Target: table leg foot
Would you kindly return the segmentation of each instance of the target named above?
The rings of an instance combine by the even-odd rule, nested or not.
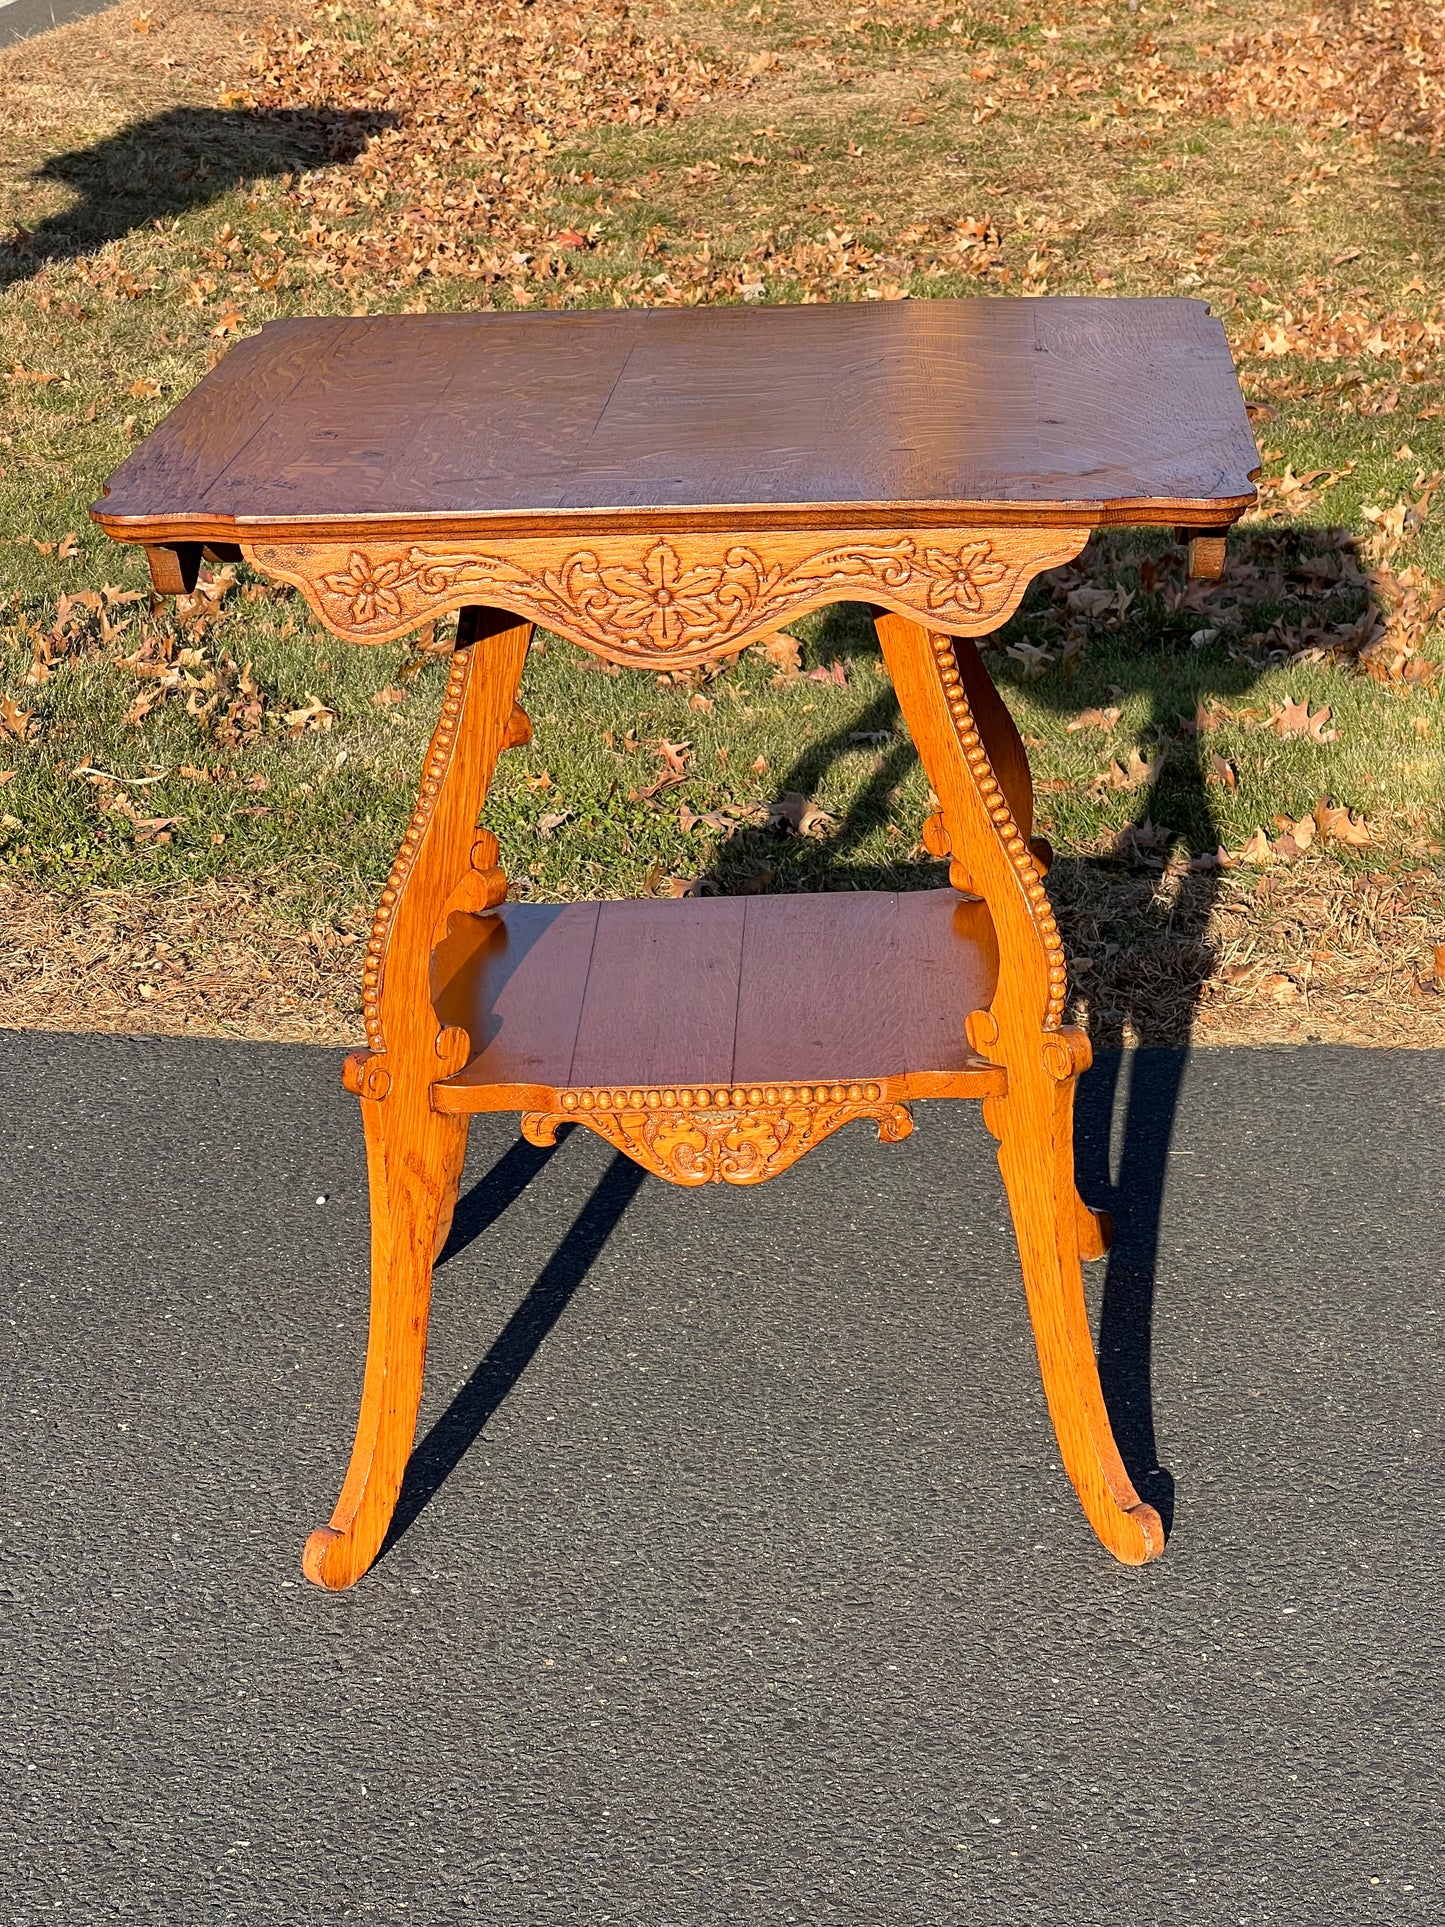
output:
[[[1100,1242],[1109,1219],[1082,1206],[1073,1183],[1072,1117],[1073,1079],[997,1101],[993,1114],[999,1128],[999,1162],[1009,1199],[1044,1388],[1063,1463],[1099,1540],[1123,1564],[1144,1564],[1164,1550],[1164,1530],[1157,1511],[1139,1498],[1118,1453],[1103,1396],[1083,1292],[1080,1257],[1103,1254],[1085,1243],[1085,1228]]]
[[[348,1472],[330,1522],[309,1535],[302,1566],[312,1583],[335,1591],[351,1586],[367,1571],[381,1549],[394,1512],[413,1443],[423,1380],[433,1258],[452,1216],[462,1169],[468,1119],[442,1116],[430,1110],[424,1087],[407,1104],[400,1090],[389,1087],[379,1099],[362,1093],[372,1214],[372,1290],[367,1360],[357,1430]]]
[[[1087,1262],[1095,1262],[1106,1256],[1112,1246],[1114,1234],[1113,1220],[1109,1212],[1088,1207],[1076,1193],[1075,1200],[1078,1244],[1080,1258]]]

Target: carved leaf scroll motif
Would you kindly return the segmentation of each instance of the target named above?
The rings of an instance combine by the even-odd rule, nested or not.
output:
[[[556,541],[518,541],[494,552],[435,543],[250,545],[248,552],[257,566],[300,587],[318,616],[334,632],[360,642],[389,641],[444,609],[480,602],[513,610],[616,662],[680,666],[735,649],[811,607],[844,598],[893,604],[938,628],[967,633],[1004,620],[1035,571],[1078,553],[1085,530],[932,531],[928,537],[818,539],[797,533],[740,539],[600,537],[588,548],[568,548]]]
[[[657,1177],[688,1188],[718,1181],[746,1187],[773,1178],[849,1121],[866,1118],[875,1122],[881,1140],[897,1143],[912,1131],[912,1118],[907,1106],[886,1100],[878,1083],[781,1088],[562,1091],[559,1110],[523,1115],[522,1134],[534,1144],[550,1145],[562,1123],[582,1123]]]

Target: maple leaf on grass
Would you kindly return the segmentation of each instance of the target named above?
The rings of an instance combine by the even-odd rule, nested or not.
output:
[[[1115,855],[1140,857],[1147,862],[1159,862],[1156,852],[1167,848],[1175,833],[1166,826],[1158,825],[1146,817],[1142,822],[1125,826],[1113,840],[1112,850]]]
[[[309,694],[305,705],[285,714],[283,720],[286,727],[295,736],[309,730],[320,732],[330,731],[335,723],[335,712],[313,694]]]
[[[825,838],[836,825],[837,818],[798,792],[787,792],[765,809],[767,827],[786,829],[794,834],[815,839]]]
[[[25,710],[12,697],[2,697],[0,701],[0,734],[19,742],[28,741],[37,730],[33,712]]]
[[[1216,753],[1211,753],[1209,761],[1208,780],[1232,791],[1237,788],[1237,772],[1232,762]]]
[[[1322,796],[1314,807],[1313,819],[1321,837],[1327,841],[1338,842],[1354,847],[1363,847],[1373,841],[1367,823],[1362,815],[1347,808],[1335,805],[1332,799]]]
[[[1275,825],[1282,833],[1270,846],[1271,853],[1280,860],[1291,861],[1305,854],[1314,843],[1317,826],[1313,815],[1308,813],[1295,820],[1282,815],[1275,818]]]
[[[800,645],[796,638],[784,632],[779,632],[758,645],[759,652],[777,671],[775,682],[793,681],[800,675],[801,656]]]
[[[1332,712],[1328,704],[1311,714],[1308,699],[1299,702],[1287,694],[1283,704],[1271,717],[1268,725],[1280,738],[1299,737],[1322,744],[1337,740],[1340,732],[1327,728]]]
[[[1272,859],[1273,853],[1270,841],[1261,828],[1256,828],[1252,835],[1239,851],[1232,854],[1231,861],[1259,866],[1267,865]]]
[[[1163,750],[1147,762],[1137,747],[1131,750],[1127,766],[1114,759],[1106,770],[1096,776],[1091,787],[1101,795],[1105,789],[1128,792],[1155,783],[1165,763],[1166,756]]]

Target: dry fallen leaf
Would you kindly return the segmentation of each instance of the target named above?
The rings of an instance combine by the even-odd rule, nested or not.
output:
[[[817,839],[825,838],[836,824],[836,818],[797,792],[787,792],[768,808],[767,819],[769,827],[785,827],[797,834]]]
[[[1330,798],[1322,797],[1315,806],[1313,818],[1321,838],[1355,847],[1367,846],[1372,840],[1365,817],[1347,808],[1335,805]]]
[[[1120,706],[1105,708],[1087,708],[1067,724],[1067,730],[1071,733],[1086,729],[1099,729],[1106,732],[1111,730],[1119,720],[1122,713]]]
[[[2,697],[0,701],[0,733],[20,742],[28,740],[34,729],[34,712],[23,709],[12,697]]]
[[[1165,762],[1165,753],[1161,750],[1159,754],[1147,762],[1136,747],[1131,750],[1127,767],[1114,759],[1107,769],[1095,777],[1093,787],[1100,792],[1105,789],[1128,792],[1155,782]]]
[[[1231,791],[1237,788],[1237,772],[1232,762],[1216,753],[1211,753],[1209,762],[1208,779]]]
[[[1280,972],[1272,972],[1262,976],[1255,988],[1256,994],[1263,995],[1278,1003],[1293,1001],[1301,996],[1300,986],[1289,976]]]
[[[335,721],[335,713],[315,695],[308,693],[308,699],[304,706],[285,714],[283,718],[284,723],[294,736],[308,730],[323,732],[330,731]]]
[[[1143,821],[1125,826],[1113,840],[1112,848],[1114,855],[1143,855],[1146,859],[1154,858],[1154,854],[1171,843],[1175,833],[1166,826],[1158,825],[1146,817]]]
[[[1317,826],[1313,814],[1307,814],[1296,820],[1283,816],[1275,817],[1275,826],[1282,832],[1270,846],[1271,854],[1284,861],[1291,861],[1305,854],[1315,840]]]
[[[657,753],[668,769],[679,776],[686,774],[688,762],[691,752],[691,744],[685,741],[673,743],[663,739],[657,744]]]
[[[553,835],[573,814],[570,810],[546,812],[538,819],[536,827],[538,835],[545,839],[550,839]]]
[[[800,671],[800,645],[796,639],[782,631],[760,644],[761,654],[774,666],[780,680],[791,680],[797,677]]]
[[[1300,702],[1286,695],[1283,705],[1269,718],[1269,726],[1282,738],[1297,736],[1322,744],[1337,740],[1339,732],[1327,728],[1332,713],[1329,705],[1324,705],[1312,714],[1307,700]]]

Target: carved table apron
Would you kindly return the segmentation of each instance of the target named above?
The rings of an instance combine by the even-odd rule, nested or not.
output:
[[[915,1097],[981,1097],[1007,1191],[1046,1393],[1065,1467],[1099,1539],[1121,1560],[1140,1564],[1163,1549],[1160,1519],[1133,1489],[1109,1428],[1085,1311],[1079,1261],[1103,1255],[1111,1230],[1074,1189],[1073,1082],[1091,1059],[1086,1035],[1064,1025],[1065,973],[1023,743],[972,642],[1007,621],[1037,573],[1075,559],[1100,523],[1165,524],[1189,539],[1194,573],[1219,574],[1226,529],[1252,501],[1256,456],[1222,330],[1195,301],[977,301],[831,309],[385,318],[274,324],[233,350],[112,478],[94,517],[117,538],[145,543],[158,590],[189,591],[205,552],[244,559],[299,591],[326,630],[359,643],[388,643],[453,610],[458,641],[417,803],[380,901],[363,968],[366,1045],[345,1060],[366,1130],[372,1225],[371,1325],[357,1440],[332,1522],[310,1535],[303,1566],[324,1587],[354,1584],[384,1542],[415,1433],[434,1256],[449,1231],[473,1111],[516,1110],[531,1141],[551,1144],[560,1123],[581,1123],[658,1176],[683,1185],[763,1182],[852,1119],[902,1139]],[[534,623],[613,663],[659,671],[709,662],[839,598],[868,604],[903,715],[939,803],[923,839],[948,864],[949,890],[660,904],[509,904],[496,838],[478,823],[499,754],[531,738],[517,695]],[[782,947],[852,981],[856,998],[832,1034],[803,1037],[758,1015],[767,962]],[[640,997],[639,1014],[611,1022],[618,997]]]

